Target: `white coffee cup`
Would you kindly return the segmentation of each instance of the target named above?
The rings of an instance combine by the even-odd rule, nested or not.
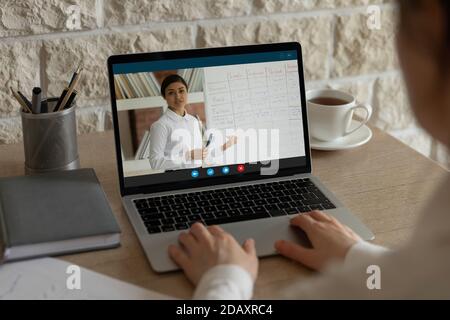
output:
[[[329,142],[349,135],[357,131],[369,121],[372,115],[373,110],[371,106],[367,104],[356,104],[356,100],[352,95],[336,90],[311,90],[306,93],[307,104],[309,123],[309,127],[311,136],[316,139]],[[350,130],[353,118],[354,110],[360,108],[366,110],[366,116],[363,122],[356,128]],[[310,101],[319,98],[324,98],[329,101],[327,105],[324,100],[322,103],[315,103]]]

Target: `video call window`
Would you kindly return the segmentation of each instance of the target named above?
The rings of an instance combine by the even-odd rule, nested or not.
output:
[[[205,168],[217,166],[305,156],[298,69],[296,58],[288,60],[201,67],[197,68],[142,72],[119,73],[114,75],[114,80],[124,174],[125,177],[139,176],[193,168]],[[269,145],[263,153],[251,150],[257,144],[261,148],[262,131]],[[256,133],[257,143],[250,143],[251,133]],[[272,153],[276,149],[276,156]]]

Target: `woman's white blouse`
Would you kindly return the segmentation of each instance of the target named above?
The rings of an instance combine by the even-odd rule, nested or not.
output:
[[[150,133],[150,153],[149,158],[151,167],[156,170],[172,170],[199,167],[202,165],[202,160],[191,160],[189,157],[189,151],[202,148],[202,135],[200,129],[200,123],[196,118],[186,112],[184,116],[181,116],[169,109],[151,126]]]

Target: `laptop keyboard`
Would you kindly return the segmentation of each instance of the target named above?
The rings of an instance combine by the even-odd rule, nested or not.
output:
[[[248,220],[252,220],[308,212],[315,210],[327,210],[336,208],[333,204],[314,184],[309,178],[274,182],[254,185],[250,185],[182,194],[171,195],[134,200],[135,205],[149,233],[157,233],[188,229],[194,222],[201,222],[206,225],[217,225]]]

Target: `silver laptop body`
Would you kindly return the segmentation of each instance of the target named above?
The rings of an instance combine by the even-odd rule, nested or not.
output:
[[[117,107],[113,98],[112,100],[113,114],[115,125],[116,144],[123,205],[145,253],[153,269],[157,272],[165,272],[179,269],[169,257],[167,249],[169,245],[178,243],[178,237],[181,231],[162,232],[149,234],[133,201],[139,199],[145,199],[170,195],[183,194],[218,189],[224,189],[239,186],[265,184],[273,182],[309,178],[322,193],[333,203],[336,208],[324,211],[352,229],[364,240],[374,240],[374,234],[338,200],[331,191],[326,188],[317,177],[313,176],[311,166],[309,172],[300,173],[289,175],[275,176],[247,181],[232,181],[215,185],[197,186],[194,180],[191,185],[180,190],[177,183],[172,184],[173,188],[162,192],[142,193],[138,191],[132,194],[126,194],[123,184],[123,170],[120,163],[121,159],[119,133],[117,126]],[[222,228],[230,233],[241,243],[250,237],[255,240],[257,253],[260,258],[277,254],[274,248],[275,241],[282,239],[297,242],[309,246],[309,242],[303,232],[290,226],[289,222],[293,215],[285,215],[276,217],[221,224]],[[302,100],[304,104],[304,84],[302,68],[301,49],[299,43],[286,43],[282,44],[261,45],[229,48],[201,49],[172,52],[170,54],[177,54],[181,56],[199,53],[211,50],[211,55],[223,52],[258,52],[267,50],[275,50],[296,49],[299,54],[298,61],[300,68],[300,87]],[[141,61],[149,54],[114,56],[108,60],[111,92],[111,96],[115,97],[111,84],[113,80],[113,65],[117,63]],[[305,141],[307,161],[311,162],[308,134],[304,134]],[[307,126],[304,131],[308,133]]]

